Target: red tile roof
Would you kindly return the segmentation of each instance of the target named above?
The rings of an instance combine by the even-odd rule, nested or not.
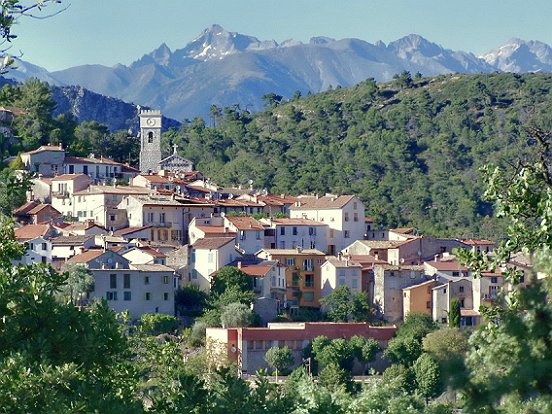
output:
[[[270,271],[272,267],[270,266],[250,265],[252,266],[243,266],[239,269],[248,275],[254,277],[265,277]]]
[[[129,227],[117,230],[112,233],[116,236],[122,236],[127,235],[145,230],[151,228],[151,226],[145,226],[141,227]]]
[[[65,181],[74,180],[80,177],[87,177],[88,179],[88,176],[84,174],[61,174],[63,175],[54,176],[56,177],[52,178],[52,181]]]
[[[439,271],[468,271],[468,268],[459,264],[456,260],[453,260],[449,261],[432,261],[426,262],[428,265],[438,270]]]
[[[15,210],[14,210],[13,214],[16,216],[27,215],[29,211],[30,211],[36,207],[40,204],[35,201],[29,201],[21,206]]]
[[[151,255],[158,258],[164,258],[168,257],[164,254],[148,246],[143,246],[145,247],[140,247],[139,250],[143,250],[142,251]]]
[[[468,245],[495,245],[495,243],[491,241],[485,240],[477,240],[469,239],[467,240],[462,240],[462,242]]]
[[[120,163],[104,157],[97,158],[81,157],[65,156],[65,164],[93,164],[116,165],[124,165]]]
[[[30,151],[24,154],[35,154],[46,151],[64,151],[62,147],[61,149],[60,146],[50,146],[44,145],[46,146],[40,146],[38,149]]]
[[[32,215],[34,215],[38,213],[44,209],[47,208],[60,215],[62,214],[56,209],[49,204],[39,204],[28,212],[27,214]]]
[[[84,252],[78,255],[74,256],[67,260],[68,263],[87,263],[91,261],[104,254],[106,252],[102,249],[93,249],[85,251]]]
[[[259,230],[263,231],[264,229],[263,225],[257,220],[252,217],[232,216],[225,216],[225,218],[233,224],[237,229],[241,231],[254,230]]]
[[[289,226],[327,226],[327,224],[320,222],[312,220],[301,218],[274,218],[270,220],[276,224],[280,225]]]
[[[27,225],[19,228],[15,230],[15,235],[16,239],[20,241],[31,240],[40,237],[45,237],[52,228],[50,224],[30,224],[32,225]]]

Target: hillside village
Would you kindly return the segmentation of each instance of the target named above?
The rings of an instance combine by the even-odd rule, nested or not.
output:
[[[68,265],[80,265],[89,269],[94,279],[94,290],[80,294],[78,305],[85,306],[96,300],[105,300],[115,312],[128,311],[132,320],[139,320],[144,313],[175,315],[175,294],[180,288],[192,285],[208,293],[218,271],[226,267],[238,268],[250,277],[256,298],[253,308],[265,328],[225,328],[207,329],[207,336],[222,341],[229,350],[235,346],[237,329],[244,338],[251,337],[250,350],[257,350],[256,337],[267,341],[291,341],[291,349],[299,351],[313,338],[321,334],[350,337],[361,332],[385,344],[393,335],[395,328],[410,312],[428,314],[438,323],[447,324],[453,301],[460,301],[461,327],[473,327],[480,323],[480,306],[493,304],[501,290],[511,290],[499,270],[476,277],[455,259],[454,250],[459,248],[492,256],[495,245],[494,241],[430,237],[420,234],[413,228],[384,229],[365,215],[365,206],[355,195],[306,195],[268,194],[249,188],[226,188],[218,186],[193,168],[193,164],[178,154],[177,146],[167,158],[161,156],[161,112],[143,110],[140,114],[141,144],[139,169],[91,154],[87,157],[67,156],[62,146],[43,146],[21,155],[25,168],[35,174],[27,202],[12,213],[18,226],[14,233],[18,242],[26,244],[27,252],[20,260],[21,264],[46,263],[59,270]],[[277,328],[271,323],[281,314],[292,315],[302,309],[325,310],[319,301],[344,285],[351,294],[365,292],[378,320],[388,327],[377,328],[362,324],[319,325],[306,323]],[[252,358],[249,367],[245,361],[246,349],[240,349],[244,373],[263,366],[263,358]],[[530,271],[530,263],[522,257],[515,257],[508,264],[524,272]],[[260,351],[267,351],[261,340]]]

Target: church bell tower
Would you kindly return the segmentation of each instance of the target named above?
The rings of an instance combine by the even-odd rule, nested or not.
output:
[[[161,159],[161,136],[162,118],[161,111],[157,110],[141,110],[139,114],[140,122],[140,135],[141,139],[140,160],[140,170],[143,174],[154,173],[158,172]]]

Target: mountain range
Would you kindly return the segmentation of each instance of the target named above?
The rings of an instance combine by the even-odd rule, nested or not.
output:
[[[371,77],[378,81],[387,81],[404,70],[429,76],[452,73],[531,72],[552,71],[552,48],[543,42],[512,39],[501,46],[480,56],[472,53],[447,49],[416,34],[412,34],[387,44],[380,41],[374,44],[358,39],[334,39],[326,37],[313,37],[308,43],[292,40],[281,42],[260,40],[255,37],[228,31],[218,25],[212,25],[184,47],[173,51],[165,44],[127,66],[120,64],[111,67],[100,65],[83,65],[52,72],[38,66],[19,60],[16,68],[6,76],[18,81],[36,77],[56,86],[78,86],[99,94],[138,104],[161,109],[165,115],[180,120],[197,116],[208,117],[211,105],[226,106],[237,104],[249,110],[262,109],[262,95],[273,92],[288,98],[296,91],[317,93],[336,86],[351,86]]]

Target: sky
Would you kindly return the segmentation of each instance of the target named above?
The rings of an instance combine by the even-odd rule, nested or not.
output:
[[[552,32],[549,21],[552,14],[552,0],[279,0],[61,0],[70,6],[62,13],[47,19],[21,18],[14,31],[19,37],[14,41],[10,54],[23,54],[23,59],[52,71],[83,64],[101,64],[111,66],[118,63],[129,64],[158,47],[164,41],[172,50],[183,47],[204,29],[216,23],[228,30],[257,37],[262,40],[274,39],[279,42],[291,38],[307,42],[312,36],[327,36],[335,38],[356,37],[373,43],[381,39],[387,43],[411,33],[416,33],[447,48],[481,54],[502,44],[509,39],[515,37],[527,40],[540,40],[552,45]]]

